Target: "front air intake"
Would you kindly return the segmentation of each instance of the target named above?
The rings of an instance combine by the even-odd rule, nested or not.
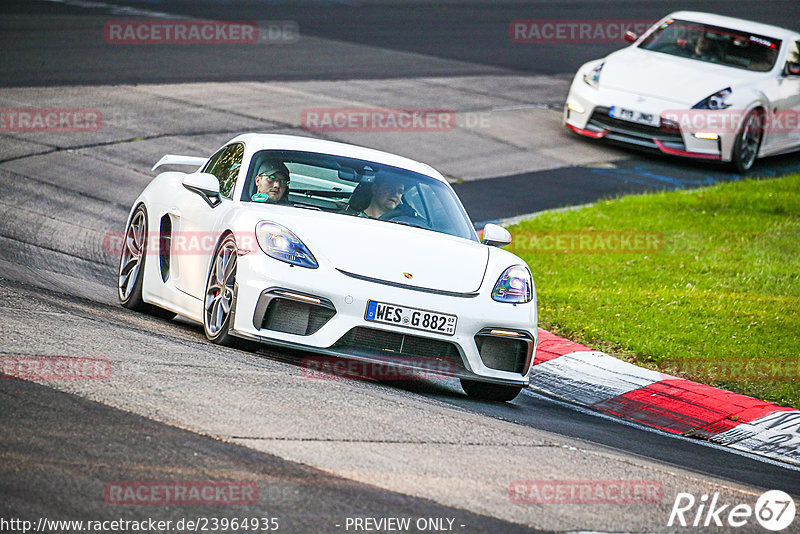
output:
[[[496,370],[526,374],[530,363],[533,350],[533,341],[528,335],[523,333],[503,330],[503,334],[498,334],[496,330],[490,329],[484,329],[475,336],[475,340],[481,359],[486,367]]]
[[[312,335],[325,325],[336,313],[335,307],[329,300],[286,290],[278,289],[271,289],[263,292],[255,308],[254,323],[256,328],[304,336]]]

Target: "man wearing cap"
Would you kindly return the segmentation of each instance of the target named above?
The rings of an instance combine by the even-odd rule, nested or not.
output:
[[[265,160],[259,167],[256,173],[255,180],[257,192],[251,196],[251,201],[260,202],[289,204],[287,196],[290,181],[288,169],[283,162],[276,160]]]

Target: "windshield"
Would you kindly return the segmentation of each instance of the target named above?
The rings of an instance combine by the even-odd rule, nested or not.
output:
[[[417,227],[477,241],[474,229],[462,205],[454,193],[447,185],[427,176],[403,169],[363,160],[308,152],[277,150],[267,150],[256,153],[251,160],[241,200],[247,202],[277,203],[288,206],[311,209]]]
[[[780,40],[746,32],[682,20],[667,20],[657,29],[645,38],[639,47],[644,49],[711,63],[760,72],[770,71],[775,63],[781,44]]]

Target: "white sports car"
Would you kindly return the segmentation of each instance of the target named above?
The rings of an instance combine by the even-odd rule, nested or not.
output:
[[[132,205],[123,242],[119,270],[119,299],[125,307],[172,318],[176,313],[203,323],[206,337],[216,344],[252,346],[259,342],[407,368],[417,368],[460,378],[464,390],[472,397],[493,400],[512,400],[526,384],[537,337],[536,292],[529,269],[520,258],[498,247],[510,243],[511,235],[498,225],[486,225],[481,243],[459,199],[442,175],[427,165],[384,152],[333,142],[285,135],[245,134],[230,141],[209,158],[166,155],[155,165],[192,165],[198,173],[164,172],[154,178]]]
[[[683,11],[670,14],[639,37],[629,31],[625,38],[633,44],[604,58],[583,64],[574,78],[565,105],[563,120],[566,127],[583,136],[611,141],[672,155],[730,162],[740,173],[749,170],[756,158],[800,149],[800,34],[783,28],[710,14]]]

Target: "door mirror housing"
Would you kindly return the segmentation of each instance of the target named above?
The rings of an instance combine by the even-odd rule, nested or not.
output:
[[[504,228],[498,225],[489,223],[484,226],[483,233],[482,243],[491,246],[496,246],[501,247],[510,244],[512,240],[511,234]]]
[[[189,190],[199,195],[213,208],[221,203],[219,181],[214,174],[199,172],[186,175],[182,181],[183,186]]]
[[[635,33],[633,31],[627,30],[624,35],[624,39],[626,42],[633,43],[637,40],[639,36]]]
[[[800,63],[796,62],[787,62],[784,71],[784,75],[789,76],[800,76]]]

